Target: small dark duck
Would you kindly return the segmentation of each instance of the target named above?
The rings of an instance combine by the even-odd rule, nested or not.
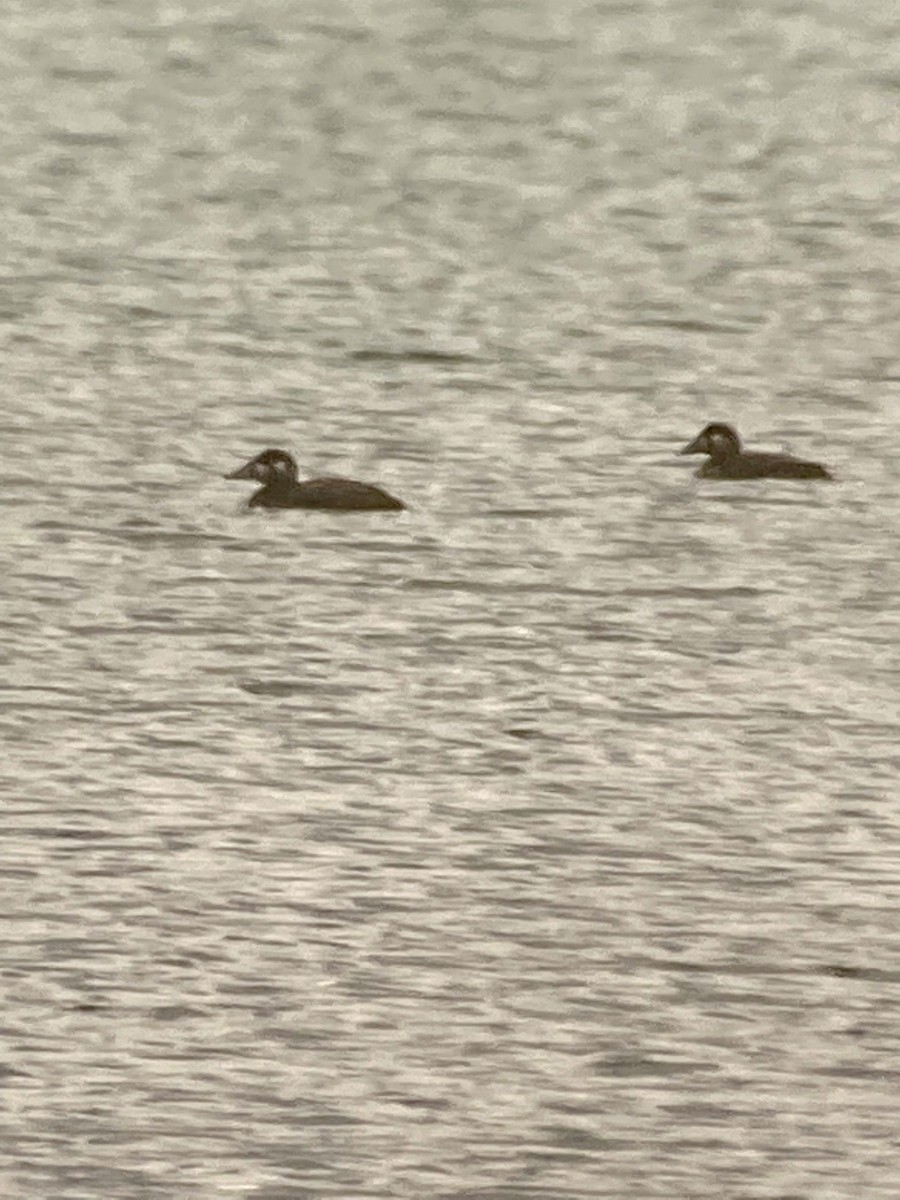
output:
[[[698,477],[735,480],[768,477],[804,479],[832,479],[830,472],[819,463],[801,460],[786,454],[743,450],[739,436],[733,427],[722,423],[709,423],[700,434],[681,450],[681,454],[707,454],[709,459],[695,472]]]
[[[235,480],[254,480],[263,484],[262,488],[253,494],[249,501],[249,507],[298,508],[340,511],[368,511],[381,510],[396,511],[406,509],[405,504],[376,485],[338,477],[321,477],[299,482],[297,465],[291,455],[280,449],[267,449],[224,478]]]

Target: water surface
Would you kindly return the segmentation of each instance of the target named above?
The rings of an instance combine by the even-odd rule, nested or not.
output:
[[[207,1198],[746,1200],[894,1199],[900,1162],[897,1132],[898,590],[897,16],[887,3],[855,11],[829,0],[728,12],[703,0],[640,4],[223,3],[208,7],[53,3],[3,17],[4,327],[0,766],[4,811],[4,1195],[32,1200]],[[411,506],[402,516],[247,512],[245,488],[221,476],[267,445],[290,448],[307,469],[379,481]],[[711,418],[733,420],[749,442],[829,462],[838,483],[708,484],[673,454]]]

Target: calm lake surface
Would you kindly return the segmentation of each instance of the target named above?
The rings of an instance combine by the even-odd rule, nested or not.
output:
[[[896,1200],[900,1186],[900,690],[900,217],[900,21],[895,4],[772,0],[733,12],[709,1],[385,0],[180,4],[10,3],[0,21],[3,184],[0,774],[3,820],[0,1192],[11,1200],[582,1200]],[[304,470],[377,481],[410,504],[402,515],[247,511],[248,487],[221,477],[267,445],[291,449]],[[828,462],[838,482],[709,483],[675,453],[710,419],[733,421],[749,443]]]

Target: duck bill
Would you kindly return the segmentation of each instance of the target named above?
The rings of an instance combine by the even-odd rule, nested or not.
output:
[[[234,471],[225,475],[224,478],[230,480],[254,480],[258,479],[256,459],[249,461]]]
[[[678,454],[685,455],[700,453],[709,453],[708,440],[705,433],[701,433],[684,447]]]

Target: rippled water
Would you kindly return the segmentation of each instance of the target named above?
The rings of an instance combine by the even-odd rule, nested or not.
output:
[[[894,6],[817,0],[728,11],[705,0],[634,3],[277,3],[149,7],[143,3],[8,6],[0,38],[5,268],[0,292],[3,464],[0,733],[4,831],[4,1196],[37,1200],[247,1197],[810,1200],[897,1196],[900,621],[898,617],[898,22]],[[377,480],[411,505],[400,517],[247,511],[247,488],[221,476],[267,444],[292,449],[307,469]],[[708,484],[673,454],[710,418],[733,420],[750,442],[829,462],[838,483]]]

